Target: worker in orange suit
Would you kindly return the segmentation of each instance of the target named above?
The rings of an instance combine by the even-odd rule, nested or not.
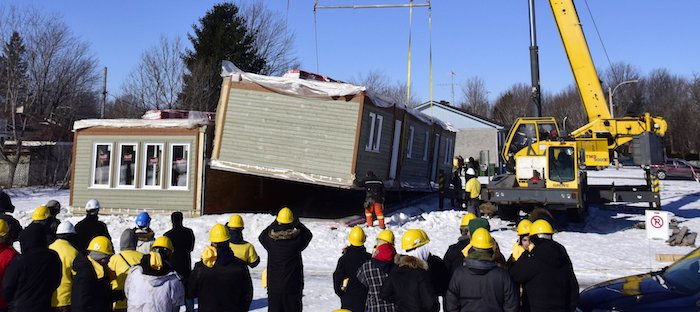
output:
[[[366,196],[364,204],[366,220],[368,227],[372,227],[374,222],[373,217],[373,213],[377,217],[380,229],[385,229],[385,223],[383,210],[383,206],[385,195],[385,188],[383,182],[375,175],[373,171],[368,171],[366,180],[355,180],[354,184],[358,187],[364,187],[366,191]]]

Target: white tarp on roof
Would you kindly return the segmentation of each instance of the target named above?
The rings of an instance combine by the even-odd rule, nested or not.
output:
[[[155,120],[133,119],[85,119],[81,120],[75,121],[73,128],[74,131],[86,128],[99,127],[122,128],[186,128],[191,129],[199,126],[208,124],[208,121],[201,120],[181,119],[167,119]]]
[[[242,81],[251,82],[276,91],[293,95],[315,97],[341,96],[359,94],[366,91],[366,94],[377,107],[386,108],[396,106],[414,116],[427,124],[439,124],[443,129],[454,132],[460,131],[452,125],[424,114],[401,103],[394,103],[389,99],[383,96],[367,90],[365,87],[341,82],[328,82],[287,77],[279,77],[267,76],[244,72],[238,68],[230,61],[222,61],[222,67],[221,76],[226,77],[231,76],[231,81]]]

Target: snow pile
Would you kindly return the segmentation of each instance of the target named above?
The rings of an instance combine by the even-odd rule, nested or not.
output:
[[[566,224],[562,215],[557,217],[555,240],[567,247],[581,288],[609,279],[661,269],[670,263],[656,262],[654,254],[685,254],[692,251],[693,247],[671,247],[662,240],[647,240],[645,231],[633,228],[635,223],[644,222],[644,213],[625,209],[592,207],[586,222],[581,224]],[[332,274],[343,247],[348,244],[346,239],[351,228],[338,228],[328,223],[311,222],[306,223],[314,236],[309,246],[303,253],[305,269],[304,309],[308,311],[330,311],[340,307],[340,301],[334,293],[332,285]],[[433,253],[442,257],[449,246],[457,241],[459,234],[459,222],[465,212],[460,210],[439,211],[437,201],[432,198],[396,212],[387,217],[387,226],[395,233],[399,249],[401,235],[408,229],[420,228],[426,231],[431,241],[429,245]],[[662,182],[662,207],[683,226],[693,229],[700,229],[700,184],[694,181],[671,180]],[[253,244],[261,258],[261,265],[251,270],[254,287],[254,299],[251,311],[267,311],[266,291],[260,286],[261,273],[267,264],[267,253],[259,243],[257,238],[261,231],[274,220],[275,216],[267,214],[241,214],[245,223],[244,238]],[[30,223],[33,209],[51,199],[56,199],[66,206],[68,202],[69,191],[41,188],[6,189],[16,207],[15,216],[24,227]],[[208,241],[209,230],[216,223],[226,224],[232,213],[184,219],[184,225],[195,230],[196,243],[192,258],[193,263],[199,260],[199,255]],[[621,184],[625,181],[635,184],[642,183],[643,172],[639,169],[608,169],[600,172],[590,172],[590,182],[596,184],[612,183]],[[510,247],[518,238],[508,223],[494,217],[490,222],[492,235],[499,243],[506,258],[511,254]],[[108,226],[112,237],[119,237],[125,228],[134,227],[135,216],[119,215],[99,216]],[[170,215],[152,215],[151,227],[158,237],[171,228]],[[380,230],[378,227],[364,228],[368,238],[365,247],[371,249]],[[84,216],[71,214],[64,208],[58,219],[78,223]],[[119,239],[114,239],[115,249],[119,251]],[[358,206],[358,216],[361,210]]]

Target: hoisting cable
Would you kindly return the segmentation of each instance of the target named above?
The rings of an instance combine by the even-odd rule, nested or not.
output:
[[[431,120],[433,115],[432,113],[433,103],[433,71],[432,48],[432,9],[430,5],[430,0],[426,0],[429,6],[428,5],[429,39],[429,94],[430,112]]]
[[[408,51],[407,80],[407,84],[406,105],[408,106],[410,102],[411,78],[411,49],[412,27],[412,22],[413,4],[413,0],[410,0],[409,5],[409,30],[408,47]]]
[[[314,10],[313,8],[314,18],[314,25],[315,39],[316,59],[316,73],[319,73],[319,64],[318,35],[317,27],[316,10],[318,4],[318,0],[316,0],[314,4]]]
[[[584,1],[585,4],[595,30],[600,42],[605,55],[612,72],[613,72],[613,76],[617,78],[617,74],[615,72],[608,54],[607,50],[603,41],[596,23],[589,6],[587,0]]]

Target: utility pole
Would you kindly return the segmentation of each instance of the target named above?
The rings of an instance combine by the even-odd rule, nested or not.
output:
[[[107,67],[104,67],[103,82],[102,100],[100,114],[100,118],[104,119],[105,117],[105,109],[107,92],[106,87],[107,89]]]

